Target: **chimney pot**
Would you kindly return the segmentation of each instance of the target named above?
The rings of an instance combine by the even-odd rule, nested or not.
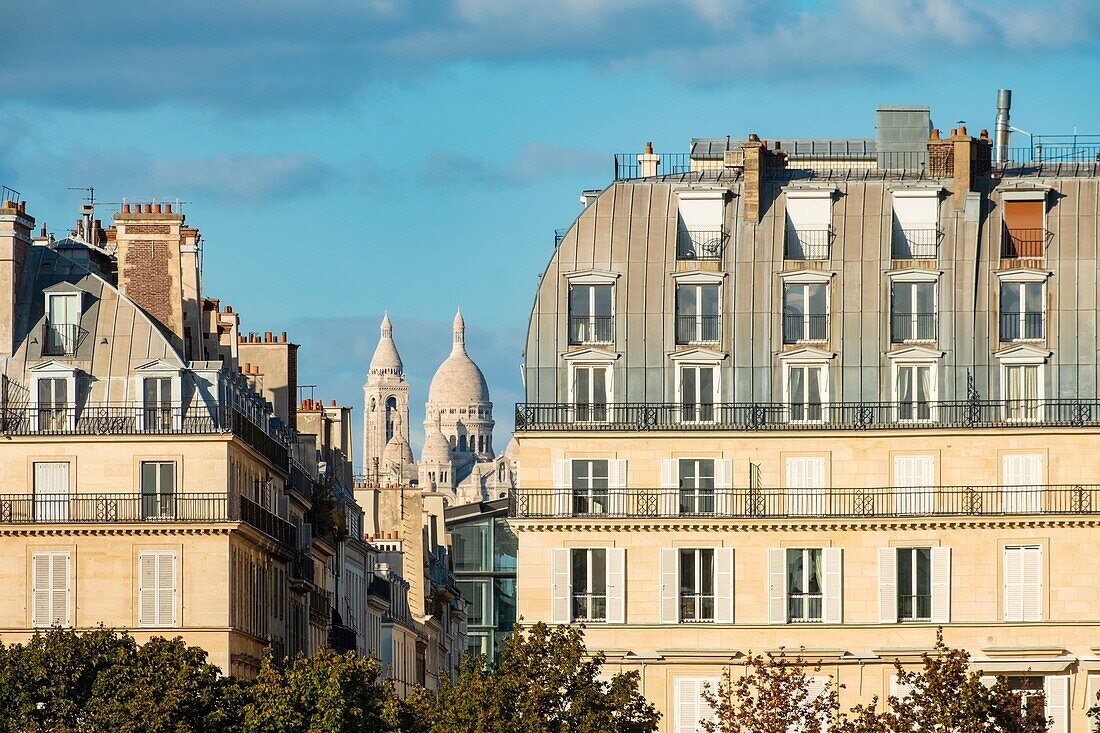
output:
[[[170,203],[166,204],[165,205],[165,213],[172,213],[172,206],[174,206]]]
[[[940,139],[940,131],[938,128],[934,128],[931,132],[931,139],[937,140]]]
[[[756,133],[750,133],[748,137],[748,141],[751,142],[759,142],[760,139]]]
[[[130,204],[128,203],[123,203],[122,206],[122,213],[130,213]]]
[[[233,311],[232,306],[228,305],[226,305],[225,309],[225,313],[231,314]]]
[[[334,407],[338,406],[337,405],[337,403],[335,399],[334,398],[331,402],[331,406]]]
[[[980,132],[979,137],[982,139],[988,139],[989,135],[988,130],[986,129],[981,129]]]
[[[958,129],[958,133],[960,136],[964,136],[967,134],[965,126],[960,126]]]
[[[154,208],[156,213],[162,213],[162,206],[160,203],[156,203]]]
[[[653,154],[653,145],[651,141],[646,142],[645,153],[648,155]]]
[[[287,331],[286,333],[285,331],[281,333],[280,339],[282,343],[286,343],[287,341]]]
[[[272,332],[268,331],[264,333],[265,343],[269,343],[273,342],[273,337]]]

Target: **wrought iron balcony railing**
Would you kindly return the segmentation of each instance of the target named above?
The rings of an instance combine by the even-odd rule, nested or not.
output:
[[[892,313],[891,318],[891,342],[896,343],[903,343],[909,341],[935,341],[937,336],[936,331],[936,313]]]
[[[607,315],[605,316],[569,316],[568,322],[569,328],[569,344],[608,344],[614,342],[614,316]]]
[[[677,243],[676,260],[720,260],[728,235],[722,230],[682,230],[677,231]]]
[[[721,336],[721,315],[677,315],[676,320],[676,343],[681,345],[699,343],[719,343]]]
[[[810,314],[788,313],[783,315],[783,343],[790,344],[805,342],[821,342],[828,341],[828,314]]]
[[[1011,312],[1001,311],[1000,316],[1000,342],[1009,342],[1023,340],[1041,340],[1045,338],[1045,312]]]
[[[740,519],[827,518],[886,518],[920,516],[1100,515],[1100,484],[1078,484],[1073,485],[888,487],[803,489],[751,488],[714,489],[713,510],[705,513],[682,511],[681,490],[642,488],[608,489],[605,503],[591,504],[588,513],[577,512],[567,489],[514,489],[509,515],[515,518],[558,518],[569,517],[599,519],[630,518],[736,518]]]
[[[82,343],[88,332],[77,324],[59,323],[51,323],[47,321],[43,327],[42,334],[42,355],[47,356],[71,356],[75,354],[78,346]]]
[[[354,651],[357,647],[357,633],[355,629],[349,626],[342,624],[333,624],[329,631],[328,638],[328,643],[330,648],[339,653]]]
[[[1031,229],[1011,228],[1006,225],[1003,229],[1001,258],[1041,258],[1045,256],[1045,246],[1050,234],[1044,229]]]
[[[516,430],[613,431],[658,430],[722,430],[745,431],[770,430],[858,430],[881,429],[1030,427],[1039,426],[1100,427],[1100,400],[1048,399],[1008,399],[1000,400],[924,401],[823,403],[808,416],[807,410],[783,403],[716,403],[706,405],[707,420],[700,419],[699,405],[672,403],[610,403],[597,406],[565,403],[516,403]]]
[[[788,260],[823,260],[829,258],[830,244],[833,232],[828,228],[799,229],[789,228],[786,230],[784,258]]]
[[[937,251],[940,234],[939,230],[935,228],[922,229],[906,228],[894,228],[892,236],[892,258],[897,259],[933,259],[937,257]]]

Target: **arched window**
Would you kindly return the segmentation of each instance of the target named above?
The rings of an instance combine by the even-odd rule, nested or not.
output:
[[[467,440],[465,435],[460,435],[458,439],[458,446],[460,452],[467,452]]]
[[[449,439],[450,447],[452,451],[455,450],[456,446],[456,436],[452,435],[451,435]]]
[[[397,401],[395,396],[390,396],[386,401],[386,442],[388,443],[390,439],[392,439],[394,431],[394,416],[397,411]]]

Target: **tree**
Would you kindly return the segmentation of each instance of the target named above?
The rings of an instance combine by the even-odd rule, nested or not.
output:
[[[390,733],[395,730],[388,721],[388,689],[379,684],[380,668],[375,660],[358,657],[351,653],[341,655],[329,650],[323,650],[311,658],[299,657],[280,667],[269,654],[264,658],[258,677],[244,692],[243,722],[240,729],[244,733]]]
[[[656,729],[660,714],[639,694],[637,672],[619,673],[608,682],[598,679],[604,655],[588,656],[583,639],[583,630],[577,627],[551,627],[541,622],[526,632],[518,626],[504,645],[499,664],[491,666],[483,656],[468,657],[463,663],[455,683],[445,682],[438,695],[416,691],[400,704],[398,716],[403,733],[551,733],[650,733]]]
[[[714,711],[714,720],[701,722],[706,733],[788,733],[793,730],[802,733],[821,733],[827,728],[832,731],[838,708],[838,688],[830,679],[815,690],[811,676],[806,674],[807,664],[800,656],[789,658],[784,654],[755,655],[750,654],[744,662],[744,673],[735,677],[728,668],[723,674],[717,690],[706,689],[702,696]],[[821,668],[817,664],[810,671],[820,674]]]

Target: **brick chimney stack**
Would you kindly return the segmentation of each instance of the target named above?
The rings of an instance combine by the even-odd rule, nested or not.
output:
[[[36,220],[27,214],[25,202],[5,201],[0,202],[0,357],[12,355],[15,347],[15,334],[14,321],[18,296],[17,291],[21,281],[27,255],[32,242],[31,234]]]

